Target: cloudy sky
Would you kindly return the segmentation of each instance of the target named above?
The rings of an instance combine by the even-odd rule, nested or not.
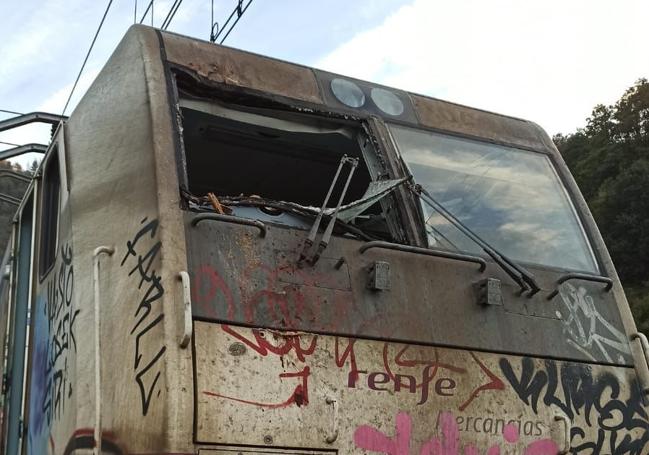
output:
[[[649,0],[319,0],[255,0],[225,43],[231,46],[492,111],[536,121],[551,134],[571,132],[584,124],[595,103],[611,104],[639,77],[649,77],[649,59],[646,55],[646,29],[649,18]],[[38,110],[61,112],[108,0],[0,0],[0,109],[26,112]],[[69,114],[132,22],[136,0],[114,0],[68,111]],[[187,35],[208,40],[210,30],[211,0],[184,0],[169,29]],[[0,133],[0,140],[18,144],[48,141],[48,127],[25,127],[13,132]],[[236,0],[214,0],[215,20],[222,23],[236,4]],[[155,0],[153,25],[161,25],[173,0]],[[137,0],[138,22],[148,0]],[[0,151],[11,146],[0,144]],[[9,114],[0,113],[1,120]]]

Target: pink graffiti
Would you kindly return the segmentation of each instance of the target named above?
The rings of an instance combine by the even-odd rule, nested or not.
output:
[[[396,417],[395,436],[391,437],[373,427],[366,425],[357,428],[354,434],[354,441],[357,447],[366,450],[393,455],[410,455],[411,450],[412,422],[410,415],[404,412],[399,412]],[[480,455],[482,451],[474,445],[470,444],[462,448],[460,438],[460,432],[454,415],[448,411],[440,414],[439,423],[441,431],[441,437],[435,437],[426,442],[420,447],[419,455]],[[526,446],[524,455],[557,455],[558,447],[555,442],[550,439],[542,439],[531,443]],[[513,424],[508,424],[503,429],[503,438],[506,443],[513,444],[519,442],[519,429]],[[487,449],[484,455],[500,455],[500,445],[498,444]]]

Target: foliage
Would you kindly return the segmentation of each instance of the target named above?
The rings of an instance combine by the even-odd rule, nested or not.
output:
[[[17,208],[14,204],[0,200],[0,258],[4,252],[11,233],[12,221]],[[5,173],[6,174],[0,175],[0,194],[11,196],[18,199],[22,199],[24,193],[28,185],[26,182],[16,179]],[[13,164],[8,161],[0,161],[0,170],[5,170],[25,174],[19,164]],[[27,173],[26,177],[31,177]]]
[[[585,127],[572,134],[555,136],[554,140],[571,170],[585,197],[597,222],[624,285],[638,324],[645,332],[649,331],[649,249],[649,82],[645,79],[640,79],[612,106],[599,105],[595,107]]]

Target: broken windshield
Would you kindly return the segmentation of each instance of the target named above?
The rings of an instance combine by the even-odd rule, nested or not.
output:
[[[408,166],[416,182],[428,191],[442,205],[464,224],[490,244],[514,260],[536,264],[597,273],[597,266],[573,207],[548,157],[538,153],[392,125],[390,129],[402,157]],[[429,245],[436,248],[451,249],[480,254],[480,248],[443,217],[427,205],[422,205]]]
[[[367,239],[394,240],[388,224],[384,198],[405,179],[390,180],[366,164],[365,157],[374,153],[372,144],[360,124],[338,121],[317,116],[248,108],[237,109],[214,102],[181,99],[186,180],[184,195],[190,209],[203,210],[214,210],[220,213],[301,229],[309,229],[313,223],[312,218],[320,212],[328,219],[335,218],[331,227],[338,226],[334,234],[355,236]],[[334,185],[340,160],[358,163],[346,185]],[[326,206],[321,206],[330,190],[334,191]]]

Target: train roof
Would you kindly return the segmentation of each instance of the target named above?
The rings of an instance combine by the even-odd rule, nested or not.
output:
[[[132,40],[151,43],[152,34],[157,35],[159,46],[141,45],[143,58],[161,58],[177,74],[181,74],[196,82],[264,97],[305,110],[320,111],[324,110],[350,116],[378,116],[390,122],[448,132],[533,150],[544,151],[554,148],[548,135],[533,122],[469,107],[454,103],[332,73],[284,61],[141,25],[133,25],[123,39],[123,45]],[[337,96],[336,88],[347,89],[351,88],[356,96],[351,100]]]

